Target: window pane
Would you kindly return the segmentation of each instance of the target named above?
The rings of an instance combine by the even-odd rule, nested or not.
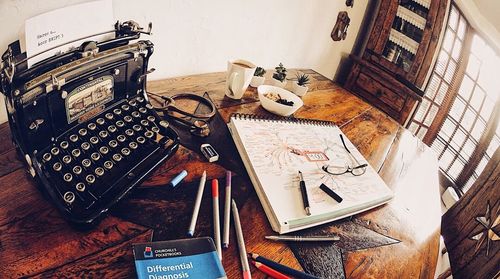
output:
[[[465,109],[465,104],[461,98],[459,97],[457,97],[454,102],[450,111],[449,116],[458,121],[459,120],[460,120],[462,114]]]
[[[451,57],[456,61],[458,61],[460,56],[460,54],[462,47],[462,41],[461,43],[460,39],[456,38]]]
[[[459,18],[459,13],[457,9],[456,8],[452,8],[450,12],[448,24],[453,30],[457,30],[457,26]]]
[[[457,33],[458,37],[463,40],[464,38],[465,33],[466,29],[466,22],[464,18],[462,17],[461,16],[460,20]]]
[[[419,125],[414,122],[412,122],[409,127],[408,129],[409,129],[412,134],[415,134],[416,131],[419,127]]]
[[[457,179],[460,173],[463,169],[464,168],[464,164],[459,160],[455,160],[451,167],[450,168],[448,172],[448,175],[454,179]]]
[[[445,147],[445,146],[441,140],[437,139],[432,143],[432,144],[431,148],[435,151],[438,156],[441,154]]]
[[[483,119],[489,119],[494,108],[495,102],[487,98],[487,99],[483,104],[480,114]]]
[[[479,142],[479,140],[481,136],[485,129],[486,124],[483,119],[479,118],[476,122],[472,130],[471,134],[474,139]]]
[[[448,92],[449,86],[445,82],[441,82],[441,84],[438,92],[434,100],[434,102],[438,104],[439,105],[441,105],[444,99]]]
[[[422,126],[421,128],[420,126],[420,129],[417,134],[417,137],[422,140],[424,137],[427,131],[427,128],[426,128]]]
[[[465,132],[461,130],[463,129],[458,128],[452,138],[451,146],[457,151],[461,150],[462,145],[464,142],[466,138]]]
[[[476,85],[474,92],[470,101],[470,105],[477,111],[479,111],[479,107],[480,108],[482,103],[485,96],[485,92],[478,86]]]
[[[428,85],[426,89],[425,96],[426,96],[430,99],[433,99],[438,89],[440,81],[440,78],[435,74],[433,74]]]
[[[448,54],[443,50],[442,49],[438,57],[435,68],[435,72],[441,76],[443,76],[448,60]]]
[[[475,148],[476,148],[477,144],[472,138],[469,138],[465,144],[464,145],[461,151],[461,154],[467,161],[473,153]]]
[[[464,114],[460,124],[466,131],[470,131],[473,125],[477,115],[476,112],[475,112],[469,107]]]
[[[489,158],[493,157],[494,152],[497,150],[500,144],[500,140],[498,135],[499,134],[495,135],[491,142],[486,151],[486,153]]]
[[[448,29],[443,40],[442,48],[448,52],[449,53],[451,52],[453,45],[455,36],[453,31],[449,28]]]
[[[442,169],[446,171],[454,158],[455,157],[454,154],[450,149],[446,149],[443,154],[439,160],[439,164]]]
[[[467,65],[466,72],[474,81],[475,79],[476,81],[480,66],[480,62],[478,58],[474,55],[472,53],[469,57],[469,60]]]
[[[453,77],[456,71],[457,63],[452,60],[450,60],[448,66],[448,67],[444,76],[445,81],[449,83],[451,83]]]
[[[454,131],[456,127],[456,125],[448,118],[447,118],[444,123],[439,134],[441,136],[447,141],[450,138]]]
[[[474,82],[470,79],[468,75],[464,75],[461,85],[459,89],[459,93],[463,98],[463,99],[468,101],[471,94],[474,86]]]
[[[439,109],[439,107],[435,105],[432,105],[427,115],[423,124],[427,126],[430,126],[436,115]]]
[[[484,155],[477,167],[475,172],[479,175],[480,175],[486,166],[488,161],[488,160]]]

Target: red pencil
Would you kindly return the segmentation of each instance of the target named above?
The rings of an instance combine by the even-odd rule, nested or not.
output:
[[[273,278],[278,279],[291,279],[291,277],[285,275],[263,264],[259,262],[253,261],[252,262],[256,268]]]

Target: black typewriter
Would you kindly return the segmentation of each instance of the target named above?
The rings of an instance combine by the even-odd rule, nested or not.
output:
[[[28,68],[26,53],[21,53],[19,42],[12,43],[3,55],[0,67],[1,90],[5,96],[8,116],[14,144],[26,162],[28,171],[37,181],[43,192],[70,223],[87,227],[98,222],[106,211],[142,182],[158,166],[176,152],[179,142],[178,136],[168,123],[160,118],[149,102],[145,90],[148,61],[153,52],[153,44],[146,40],[138,40],[141,33],[150,33],[141,28],[133,21],[115,24],[115,38],[101,42],[86,42],[78,49],[43,60]]]

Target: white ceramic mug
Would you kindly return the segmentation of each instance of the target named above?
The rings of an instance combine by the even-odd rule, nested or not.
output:
[[[225,94],[229,97],[235,99],[240,99],[242,98],[250,83],[256,69],[256,65],[248,61],[239,59],[241,60],[228,61],[226,80],[226,85]]]

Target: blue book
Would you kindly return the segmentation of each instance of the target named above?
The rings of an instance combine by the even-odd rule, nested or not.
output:
[[[194,238],[136,244],[133,245],[134,256],[137,275],[139,279],[163,279],[204,278],[208,279],[213,278],[227,278],[221,262],[218,257],[213,240],[207,236],[200,238]]]

